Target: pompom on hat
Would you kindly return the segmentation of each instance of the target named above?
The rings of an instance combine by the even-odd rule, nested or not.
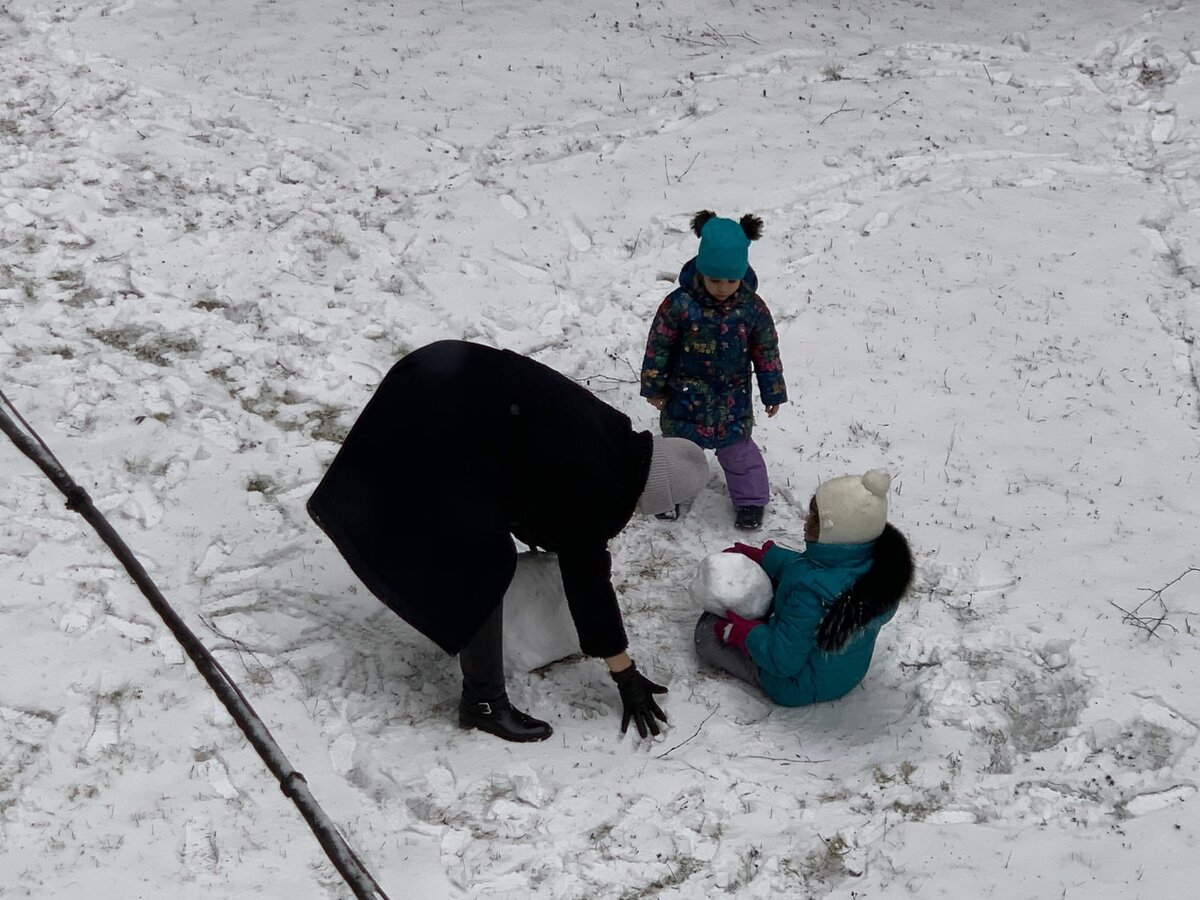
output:
[[[878,538],[887,524],[888,503],[887,496],[892,477],[886,469],[874,469],[860,476],[850,475],[834,478],[819,485],[815,493],[815,498],[819,520],[819,543],[844,544],[868,542]]]
[[[692,499],[704,488],[709,478],[708,462],[703,449],[691,441],[683,438],[655,436],[649,472],[646,483],[637,505],[640,512],[645,515],[655,515],[672,511],[676,505]]]
[[[760,238],[762,230],[762,219],[749,214],[745,215],[738,221],[719,217],[711,211],[705,210],[696,214],[692,220],[692,230],[701,239],[695,267],[699,273],[710,278],[724,280],[742,280],[749,268],[748,251],[751,242]]]

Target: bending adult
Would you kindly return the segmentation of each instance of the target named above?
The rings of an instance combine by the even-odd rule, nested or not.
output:
[[[687,439],[653,437],[649,431],[634,431],[629,418],[555,370],[518,354],[463,341],[440,341],[411,352],[390,370],[355,423],[307,506],[310,514],[372,593],[446,652],[459,655],[463,678],[458,722],[510,741],[541,741],[552,734],[550,725],[513,708],[506,693],[502,646],[502,600],[516,569],[514,540],[557,553],[565,593],[583,654],[604,659],[622,697],[622,734],[632,720],[643,738],[667,719],[654,697],[667,689],[644,677],[628,654],[628,640],[612,583],[609,544],[636,512],[654,516],[694,497],[709,480],[704,451]]]

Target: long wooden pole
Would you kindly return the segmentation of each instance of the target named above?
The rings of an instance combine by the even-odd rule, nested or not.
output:
[[[33,461],[66,498],[67,507],[80,514],[92,527],[121,563],[193,662],[278,782],[283,793],[293,801],[329,858],[359,900],[388,900],[387,896],[342,836],[332,821],[313,796],[303,775],[292,766],[264,723],[234,681],[169,603],[124,541],[94,504],[85,490],[75,482],[32,428],[22,418],[19,426],[5,408],[16,410],[0,390],[0,428],[23,454]]]

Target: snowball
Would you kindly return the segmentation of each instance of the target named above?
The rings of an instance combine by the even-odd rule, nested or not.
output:
[[[689,587],[691,597],[705,610],[720,615],[730,610],[746,618],[763,618],[770,607],[774,593],[770,579],[758,564],[743,554],[719,552],[705,557],[701,562]]]

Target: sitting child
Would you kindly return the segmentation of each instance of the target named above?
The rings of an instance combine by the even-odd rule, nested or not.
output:
[[[727,610],[724,618],[707,612],[695,626],[695,647],[700,658],[760,688],[775,702],[785,706],[801,706],[842,697],[861,682],[868,669],[879,630],[893,617],[913,578],[913,560],[905,537],[887,521],[887,494],[891,478],[885,470],[873,470],[861,476],[843,476],[820,484],[811,500],[804,528],[805,551],[796,552],[768,542],[758,549],[739,543],[729,550],[746,554],[760,564],[775,587],[773,606],[765,619],[747,619]]]

